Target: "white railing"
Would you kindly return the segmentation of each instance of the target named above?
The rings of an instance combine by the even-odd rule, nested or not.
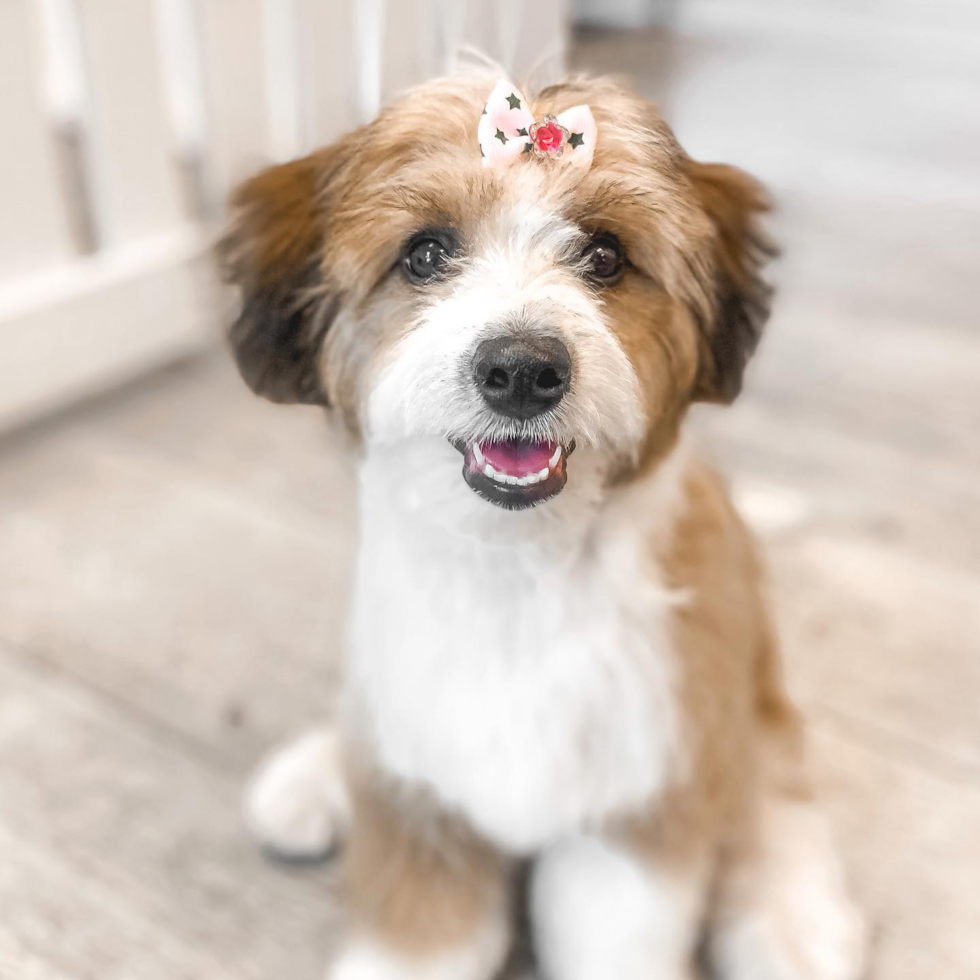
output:
[[[217,334],[207,255],[211,231],[230,186],[264,163],[299,155],[373,115],[382,102],[410,83],[453,69],[460,48],[470,44],[521,77],[532,69],[543,82],[559,74],[563,63],[567,0],[47,0],[0,0],[0,428],[9,427],[207,343]]]

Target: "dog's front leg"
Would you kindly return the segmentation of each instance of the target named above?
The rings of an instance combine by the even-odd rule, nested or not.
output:
[[[582,835],[564,840],[543,853],[534,867],[531,890],[531,914],[535,946],[543,975],[549,980],[678,980],[693,978],[693,956],[704,899],[706,863],[698,857],[662,858],[602,837]]]
[[[350,834],[342,854],[342,898],[348,918],[348,934],[328,968],[326,980],[492,980],[509,953],[512,930],[511,871],[510,862],[460,824],[436,810],[431,801],[413,801],[411,794],[385,785],[384,781],[367,785],[356,777],[352,780],[353,816]]]
[[[856,980],[865,975],[865,930],[863,920],[849,896],[827,822],[813,799],[769,791],[759,805],[760,824],[754,846],[746,847],[722,869],[709,936],[709,952],[718,975],[727,980]]]

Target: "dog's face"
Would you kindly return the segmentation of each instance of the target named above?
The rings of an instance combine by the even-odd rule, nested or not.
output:
[[[528,155],[506,169],[484,169],[474,134],[490,86],[484,81],[443,80],[418,88],[372,123],[312,156],[264,172],[244,185],[233,199],[232,225],[220,249],[227,274],[243,291],[242,313],[230,333],[243,375],[255,390],[275,400],[319,403],[339,409],[371,453],[409,461],[414,448],[444,495],[470,492],[509,509],[522,509],[559,495],[568,480],[580,480],[591,498],[661,455],[673,442],[686,407],[695,399],[732,400],[767,313],[768,292],[759,273],[768,249],[754,221],[766,204],[753,180],[732,168],[696,164],[685,155],[651,105],[606,82],[577,81],[541,91],[531,106],[536,119],[585,102],[596,117],[599,138],[591,168],[570,167]],[[576,449],[573,475],[566,461]]]

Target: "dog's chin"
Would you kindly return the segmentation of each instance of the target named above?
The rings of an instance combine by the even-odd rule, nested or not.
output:
[[[492,504],[511,510],[521,510],[541,504],[553,498],[563,490],[567,481],[567,458],[575,448],[574,440],[568,444],[552,441],[531,441],[514,438],[496,441],[452,441],[464,458],[462,473],[464,481],[478,495]]]

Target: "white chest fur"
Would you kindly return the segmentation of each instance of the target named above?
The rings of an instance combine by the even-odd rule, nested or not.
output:
[[[678,598],[658,583],[634,505],[610,509],[586,537],[554,547],[556,529],[502,545],[417,519],[366,494],[349,667],[350,694],[380,763],[397,777],[429,787],[446,806],[463,813],[476,828],[505,848],[524,852],[640,804],[657,794],[677,760],[677,669],[670,646],[670,616]],[[473,497],[476,509],[492,506]]]

